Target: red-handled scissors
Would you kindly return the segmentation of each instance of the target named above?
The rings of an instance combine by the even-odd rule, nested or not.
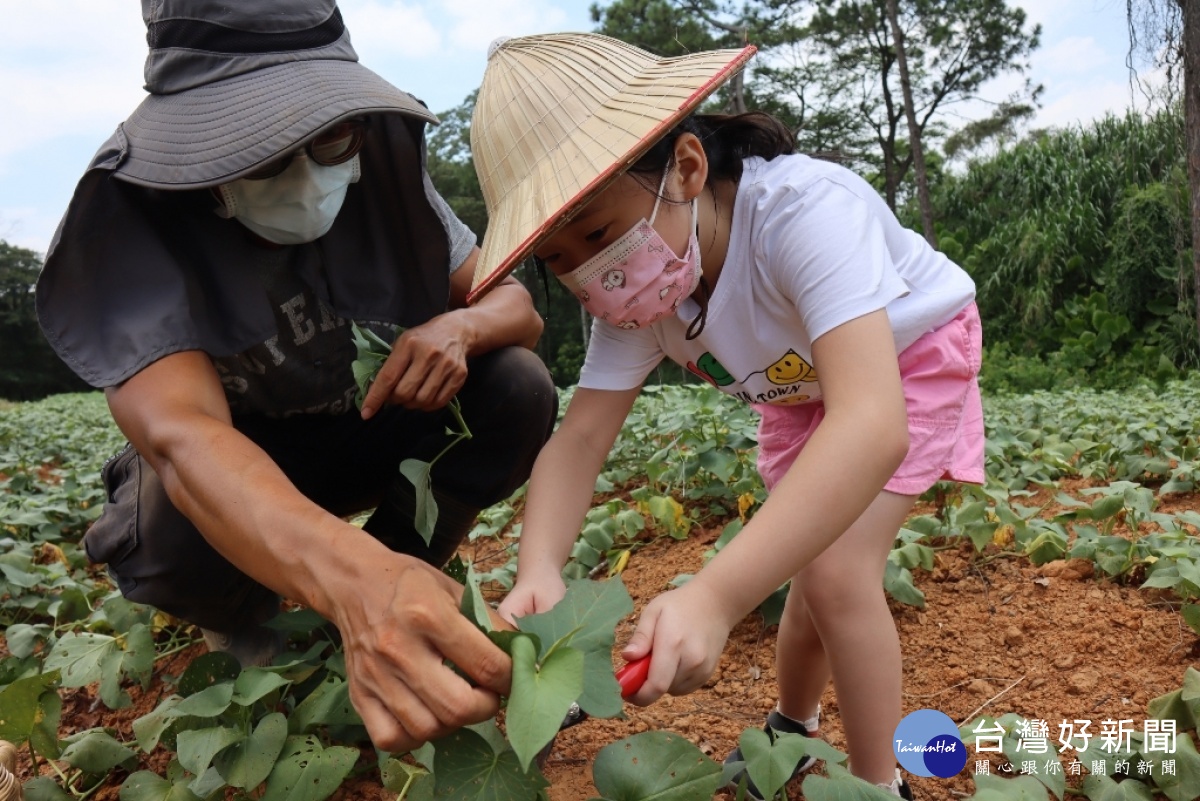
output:
[[[633,661],[629,662],[616,671],[616,678],[621,690],[622,697],[627,699],[633,695],[642,687],[648,676],[650,665],[650,654]]]

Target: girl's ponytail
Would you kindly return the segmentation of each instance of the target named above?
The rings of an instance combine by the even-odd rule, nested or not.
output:
[[[662,138],[629,169],[631,173],[658,176],[665,170],[673,154],[675,140],[683,133],[692,133],[702,142],[709,164],[708,184],[720,180],[737,180],[741,177],[743,159],[756,155],[766,160],[795,152],[795,139],[790,130],[776,118],[764,112],[752,111],[739,114],[693,114],[683,119],[675,128]]]

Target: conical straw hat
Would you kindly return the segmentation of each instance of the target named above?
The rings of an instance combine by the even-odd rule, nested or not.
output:
[[[757,48],[710,51],[663,59],[615,39],[595,34],[539,34],[494,43],[471,122],[471,146],[489,218],[468,301],[474,302],[507,275],[541,243],[647,151],[660,138],[745,65]]]

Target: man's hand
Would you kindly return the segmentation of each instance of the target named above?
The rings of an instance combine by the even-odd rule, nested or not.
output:
[[[511,661],[458,610],[462,587],[433,567],[410,557],[390,553],[376,575],[364,583],[364,591],[339,601],[334,621],[343,636],[351,698],[377,748],[402,753],[462,727],[494,716],[499,708],[499,696],[510,692]],[[471,679],[467,681],[448,664],[447,660]]]
[[[464,384],[467,374],[468,330],[459,312],[448,312],[420,325],[405,330],[393,344],[393,349],[371,385],[362,406],[362,417],[367,419],[386,403],[396,404],[413,410],[432,411],[445,407]]]
[[[473,307],[466,303],[479,253],[476,247],[451,275],[449,311],[404,332],[394,344],[392,353],[381,369],[362,404],[362,417],[367,420],[386,403],[394,403],[415,410],[433,411],[445,407],[465,382],[467,358],[513,344],[533,349],[542,331],[543,321],[534,308],[529,292],[514,278],[508,277]]]

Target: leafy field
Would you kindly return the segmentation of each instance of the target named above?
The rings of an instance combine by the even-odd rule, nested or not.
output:
[[[220,655],[202,656],[194,628],[121,599],[75,545],[103,502],[98,469],[123,443],[98,395],[61,396],[0,411],[0,471],[3,475],[0,610],[6,633],[0,668],[0,737],[21,744],[28,799],[176,799],[241,797],[319,800],[327,797],[509,799],[547,795],[556,801],[597,794],[614,799],[711,797],[721,783],[720,752],[756,719],[726,722],[719,733],[654,722],[631,708],[628,719],[590,722],[561,736],[544,774],[530,763],[567,693],[583,699],[569,652],[578,647],[581,672],[605,677],[615,629],[631,608],[618,574],[637,603],[695,570],[732,537],[765,496],[753,464],[754,415],[708,387],[656,387],[643,394],[598,484],[597,497],[567,570],[577,597],[563,619],[543,621],[530,644],[515,648],[536,691],[511,698],[506,721],[463,733],[403,759],[371,750],[347,697],[342,657],[323,622],[302,609],[280,616],[292,649],[274,668],[242,670]],[[1077,579],[1048,590],[1104,593],[1128,606],[1141,600],[1178,619],[1181,647],[1164,661],[1175,682],[1127,713],[1135,730],[1105,737],[1060,744],[1056,717],[1048,728],[1035,715],[1089,718],[1092,698],[1020,714],[947,696],[909,706],[957,710],[964,742],[995,736],[998,754],[978,753],[954,782],[914,781],[923,798],[952,792],[979,799],[1033,799],[1075,793],[1094,799],[1166,798],[1183,801],[1200,797],[1200,761],[1193,738],[1200,715],[1200,672],[1185,671],[1200,629],[1200,505],[1195,487],[1200,478],[1200,378],[1156,388],[1113,392],[1073,391],[987,399],[989,484],[981,488],[937,487],[900,533],[884,579],[902,629],[940,613],[928,597],[977,574],[991,587],[1023,571],[1045,584],[1022,586],[1008,597],[1041,592],[1070,573]],[[482,582],[482,597],[496,599],[511,582],[522,501],[520,493],[484,513],[462,553]],[[855,799],[882,797],[838,768],[846,756],[831,748],[819,752],[828,769],[790,787],[793,797]],[[780,749],[814,747],[792,741],[758,744],[750,733],[743,747],[760,788],[782,783],[769,768]],[[729,651],[769,639],[782,597],[779,593],[737,631]],[[1018,617],[994,648],[1036,650],[1020,638],[1058,636]],[[727,670],[702,692],[655,707],[702,706],[730,690]],[[598,718],[620,709],[613,682],[589,701]],[[1031,753],[1055,755],[1062,770],[1020,771]],[[944,654],[937,670],[952,678],[955,667]],[[687,728],[682,737],[645,730]],[[996,766],[980,776],[976,757]],[[580,789],[572,764],[588,773]]]

